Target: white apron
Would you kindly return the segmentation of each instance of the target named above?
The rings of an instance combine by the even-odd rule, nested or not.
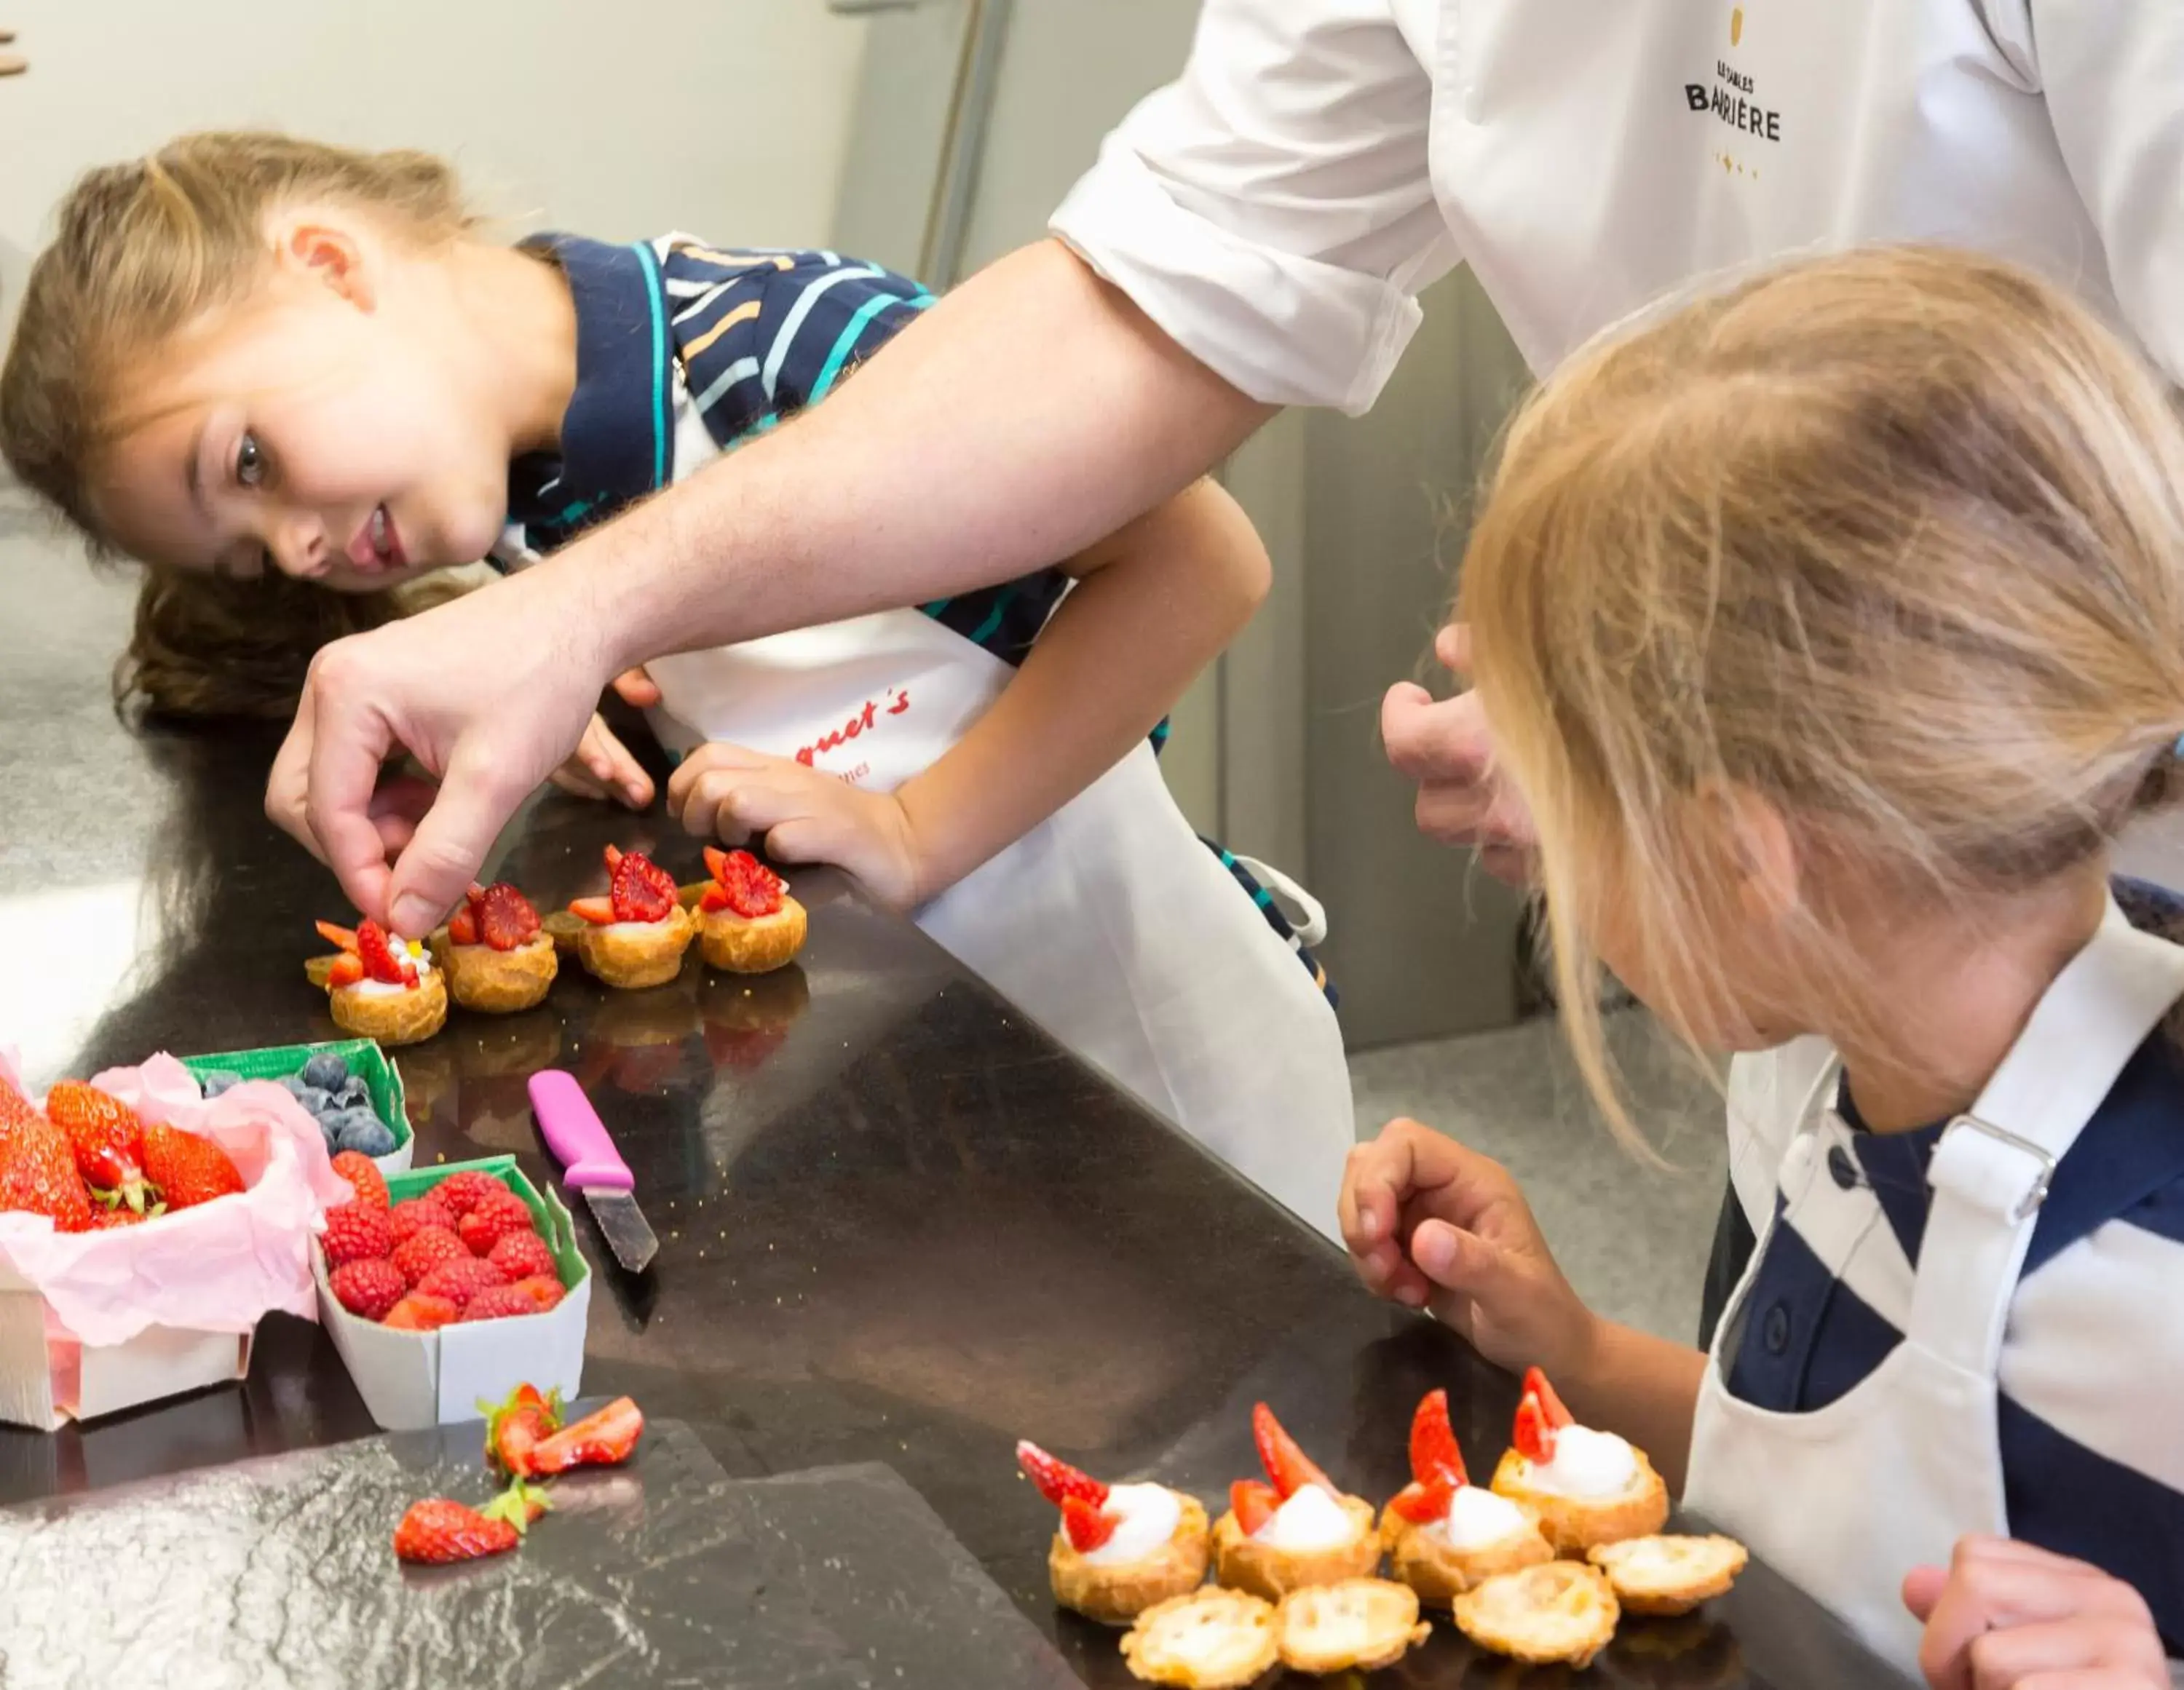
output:
[[[1058,1039],[1323,1233],[1336,1237],[1335,1204],[1355,1123],[1341,1037],[1331,1007],[1307,970],[1178,811],[1145,742],[1056,814],[913,914],[920,927]],[[803,760],[872,792],[889,792],[944,754],[994,701],[1014,672],[1007,664],[919,611],[899,609],[649,664],[663,695],[655,728],[671,750],[716,740]]]
[[[1811,1412],[1782,1415],[1733,1398],[1724,1387],[1724,1353],[1769,1240],[1763,1235],[1719,1327],[1697,1401],[1685,1501],[1842,1617],[1867,1644],[1915,1676],[1920,1629],[1900,1601],[1901,1578],[1916,1564],[1946,1565],[1959,1536],[2008,1533],[1997,1427],[1997,1365],[2018,1276],[2052,1173],[2141,1044],[2184,990],[2184,948],[2132,929],[2112,900],[2097,936],[2059,974],[1970,1114],[1953,1120],[1935,1149],[1928,1173],[1933,1195],[1917,1265],[1911,1319],[1903,1340],[1870,1375],[1838,1400]],[[1780,1179],[1792,1200],[1808,1180],[1827,1176],[1816,1126],[1840,1070],[1831,1061],[1797,1101]]]

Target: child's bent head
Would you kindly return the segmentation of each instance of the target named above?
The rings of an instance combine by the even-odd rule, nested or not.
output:
[[[471,226],[452,173],[438,160],[413,152],[359,153],[270,134],[207,134],[182,138],[147,158],[92,171],[60,207],[56,239],[33,264],[0,384],[0,453],[102,552],[125,553],[165,570],[247,578],[276,573],[350,592],[372,592],[427,567],[476,559],[496,539],[504,503],[509,443],[480,413],[481,358],[453,334],[452,278],[440,262]]]
[[[2184,709],[2184,440],[2161,385],[2104,327],[2059,292],[2003,264],[1968,255],[1896,248],[1803,262],[1610,335],[1580,353],[1535,395],[1513,426],[1463,563],[1459,614],[1471,625],[1476,678],[1507,772],[1535,813],[1563,1001],[1595,1089],[1604,1090],[1591,973],[1602,957],[1687,1036],[1715,1048],[1747,1048],[1815,1028],[1794,1023],[1819,990],[1852,1002],[1880,939],[1929,920],[1966,923],[2101,873],[2116,828],[2166,786]]]

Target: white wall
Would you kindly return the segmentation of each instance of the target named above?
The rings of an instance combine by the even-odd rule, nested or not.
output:
[[[823,0],[632,0],[613,6],[565,0],[4,0],[5,18],[31,63],[27,75],[0,81],[0,285],[19,281],[22,253],[42,244],[51,206],[84,167],[145,151],[179,132],[207,126],[273,126],[353,145],[417,147],[445,153],[460,166],[481,208],[521,228],[551,225],[609,238],[632,238],[680,226],[725,243],[822,245],[829,234],[866,25],[829,13]]]

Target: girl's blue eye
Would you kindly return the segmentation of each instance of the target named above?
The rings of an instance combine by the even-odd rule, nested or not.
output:
[[[254,487],[262,484],[266,468],[265,455],[253,433],[246,431],[241,437],[237,448],[234,476],[240,486]]]

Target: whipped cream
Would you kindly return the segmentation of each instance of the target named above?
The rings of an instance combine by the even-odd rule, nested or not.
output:
[[[664,918],[657,921],[619,921],[593,926],[590,931],[599,934],[629,937],[644,935],[656,935],[664,930],[671,918]]]
[[[1524,1482],[1538,1490],[1581,1499],[1609,1498],[1626,1493],[1637,1474],[1637,1459],[1631,1445],[1619,1436],[1572,1424],[1556,1431],[1554,1459],[1546,1464],[1527,1463]]]
[[[390,948],[398,955],[406,955],[416,970],[420,986],[432,969],[432,961],[427,948],[421,942],[390,939]],[[361,997],[379,998],[395,995],[414,988],[407,984],[377,981],[367,977],[345,988]]]
[[[1332,1494],[1317,1484],[1306,1484],[1295,1492],[1252,1536],[1256,1542],[1291,1552],[1313,1552],[1340,1548],[1352,1542],[1357,1534],[1356,1523]]]
[[[1118,1520],[1117,1529],[1106,1543],[1081,1555],[1082,1561],[1091,1565],[1125,1565],[1148,1558],[1173,1539],[1182,1516],[1181,1501],[1175,1493],[1156,1482],[1112,1485],[1102,1512]]]
[[[1530,1521],[1517,1504],[1485,1487],[1467,1484],[1458,1487],[1452,1495],[1445,1519],[1434,1524],[1452,1548],[1460,1550],[1475,1549],[1502,1543],[1529,1529]]]

